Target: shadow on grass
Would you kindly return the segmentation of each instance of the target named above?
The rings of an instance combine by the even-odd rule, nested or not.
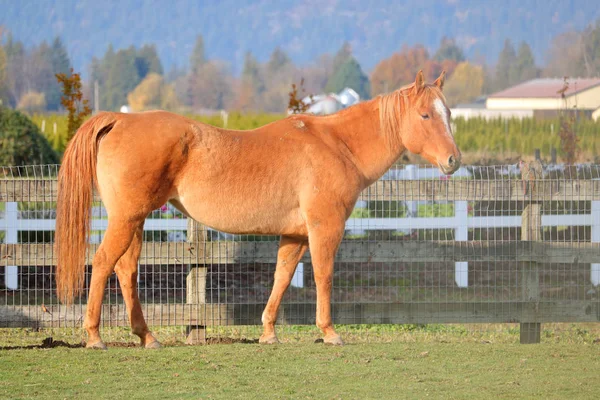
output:
[[[8,346],[0,347],[0,350],[10,350],[33,349],[47,349],[60,347],[73,348],[80,348],[85,346],[85,343],[72,344],[59,340],[55,341],[52,337],[48,337],[42,341],[42,344],[38,345],[16,346]]]

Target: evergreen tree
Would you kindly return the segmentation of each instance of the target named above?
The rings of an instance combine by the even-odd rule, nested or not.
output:
[[[444,36],[440,42],[440,46],[435,54],[434,53],[433,59],[436,61],[441,62],[445,60],[452,60],[458,63],[463,62],[465,58],[464,54],[461,48],[458,46],[453,38],[448,38]]]
[[[157,53],[155,45],[145,45],[137,51],[136,58],[136,65],[138,72],[138,76],[142,79],[146,77],[150,73],[155,73],[159,75],[163,75],[163,68],[159,57]]]
[[[35,92],[42,93],[46,96],[58,87],[53,73],[52,58],[52,49],[44,40],[39,46],[33,48],[27,58],[24,66],[27,92]],[[57,110],[60,106],[60,95],[57,102],[51,103],[46,99],[45,103],[49,110]],[[23,95],[26,93],[22,93],[19,97],[19,103]]]
[[[26,91],[25,74],[24,66],[25,62],[25,53],[23,44],[19,41],[14,41],[11,33],[9,31],[4,48],[6,59],[6,72],[5,91],[7,92],[6,96],[8,99],[8,105],[12,106],[16,106],[20,97]]]
[[[346,41],[338,51],[334,57],[332,68],[334,75],[338,69],[345,63],[352,58],[352,52],[350,43]]]
[[[261,72],[260,65],[256,59],[251,52],[247,52],[245,56],[244,64],[242,74],[242,82],[250,85],[253,89],[255,95],[259,95],[263,93],[265,89],[265,85],[262,76]]]
[[[51,67],[53,77],[57,74],[69,74],[70,68],[70,61],[66,50],[60,38],[56,37],[51,45],[49,54]],[[48,84],[45,93],[46,100],[48,109],[53,111],[58,110],[61,106],[61,98],[62,94],[60,86],[56,79],[52,79]]]
[[[3,47],[0,45],[0,106],[4,105],[8,105],[9,101],[8,93],[7,78],[7,59],[6,54]]]
[[[337,93],[347,87],[352,88],[360,95],[361,99],[368,99],[370,95],[370,83],[368,77],[365,75],[360,66],[354,57],[352,57],[339,67],[339,68],[329,80],[325,88],[325,91]]]
[[[136,63],[135,51],[131,51],[132,49],[120,50],[116,52],[111,63],[108,67],[106,79],[101,92],[102,96],[101,102],[104,109],[111,110],[117,110],[123,105],[127,104],[127,95],[138,85],[141,80]]]
[[[269,60],[267,64],[267,70],[270,76],[277,73],[279,71],[285,66],[291,62],[290,58],[287,55],[280,47],[276,47],[271,55]]]
[[[201,67],[206,61],[205,50],[203,38],[201,35],[198,35],[196,39],[195,45],[190,57],[190,70],[193,72]]]
[[[502,50],[499,56],[498,61],[496,66],[495,83],[496,90],[502,90],[514,84],[517,79],[516,76],[516,55],[515,50],[510,40],[511,39],[506,39]]]
[[[536,78],[538,74],[538,70],[536,66],[533,54],[530,47],[527,43],[523,41],[520,45],[519,48],[516,61],[516,74],[518,78],[518,82],[521,82]]]

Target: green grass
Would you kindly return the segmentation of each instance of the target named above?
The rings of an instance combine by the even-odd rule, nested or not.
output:
[[[168,347],[155,352],[136,348],[113,348],[107,352],[60,348],[45,350],[13,350],[0,352],[2,374],[0,378],[0,397],[16,399],[25,398],[166,398],[337,398],[524,398],[594,398],[600,389],[597,373],[600,368],[600,345],[545,344],[532,346],[480,342],[464,343],[417,343],[396,342],[390,343],[352,344],[339,348],[307,343],[262,346],[257,344],[243,344],[179,347]]]
[[[167,346],[159,351],[150,351],[135,347],[119,347],[113,344],[107,352],[91,351],[82,348],[24,349],[0,350],[0,398],[20,399],[25,398],[204,398],[315,398],[495,398],[595,398],[600,388],[597,373],[600,368],[600,324],[546,324],[541,345],[518,345],[518,325],[349,325],[337,327],[348,344],[343,347],[330,347],[312,342],[320,335],[314,326],[285,326],[280,329],[281,345],[267,346],[256,344],[219,344],[203,346],[183,346],[182,327],[160,328],[156,332]],[[24,329],[0,329],[0,345],[23,346],[30,343],[38,343],[49,334],[76,343],[80,330],[59,329],[36,332]],[[259,337],[260,327],[234,327],[211,331],[210,335],[238,339]],[[134,341],[126,329],[103,329],[105,341],[130,342]]]

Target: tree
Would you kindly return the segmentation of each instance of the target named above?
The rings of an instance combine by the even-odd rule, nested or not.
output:
[[[267,64],[267,71],[270,76],[277,73],[287,65],[291,62],[291,61],[287,55],[280,47],[276,47],[271,55],[269,60]]]
[[[333,62],[333,74],[345,63],[352,57],[352,51],[351,46],[349,42],[345,41],[334,57]]]
[[[21,97],[17,106],[17,109],[21,110],[30,114],[37,113],[41,112],[45,110],[47,105],[44,93],[31,91],[26,93]]]
[[[126,104],[128,94],[135,89],[142,80],[150,73],[156,73],[161,75],[164,71],[154,45],[146,45],[138,50],[132,46],[126,49],[121,49],[116,52],[113,50],[112,45],[109,45],[107,51],[102,59],[92,59],[91,83],[97,82],[101,85],[100,98],[100,102],[103,109],[112,110],[119,109],[122,105]]]
[[[530,47],[527,43],[523,41],[520,45],[516,59],[516,70],[515,74],[517,77],[517,83],[533,79],[538,76],[538,68],[536,67],[534,57]]]
[[[458,64],[453,73],[449,77],[444,87],[444,92],[450,106],[454,106],[458,104],[467,102],[473,100],[482,94],[484,82],[484,72],[481,66],[474,65],[467,62],[463,62]]]
[[[165,83],[164,78],[159,74],[152,72],[146,76],[142,82],[127,96],[128,103],[134,111],[142,111],[152,109],[174,109],[178,106],[173,86]]]
[[[60,161],[58,155],[52,148],[48,142],[42,135],[37,127],[32,121],[19,111],[11,110],[4,107],[0,107],[0,165],[7,166],[17,166],[37,164],[56,164]]]
[[[142,79],[146,77],[150,73],[155,73],[161,75],[163,74],[163,68],[155,46],[156,45],[145,45],[136,52],[136,65],[138,72],[138,76]]]
[[[300,75],[304,78],[305,87],[308,93],[320,93],[324,91],[326,84],[332,73],[333,57],[329,54],[323,54],[317,58],[314,64],[304,68],[300,71]]]
[[[83,122],[84,119],[91,114],[91,110],[88,104],[88,100],[83,98],[81,90],[82,87],[80,74],[74,72],[72,68],[69,75],[61,73],[55,75],[56,79],[62,86],[62,91],[61,104],[68,111],[67,124],[67,136],[65,142],[60,144],[62,146],[66,146],[66,144],[76,132]]]
[[[25,58],[25,62],[22,67],[25,72],[25,76],[26,92],[34,91],[46,94],[52,91],[53,87],[56,88],[52,67],[51,50],[50,46],[44,41],[39,46],[32,48],[30,53]],[[52,104],[46,104],[53,110],[57,110],[61,104],[55,102]]]
[[[239,84],[236,104],[236,108],[242,111],[257,110],[261,108],[260,98],[266,89],[260,65],[251,52],[246,52],[244,63],[240,84]]]
[[[464,54],[461,48],[458,46],[453,38],[449,38],[444,36],[441,40],[440,45],[433,57],[434,60],[438,62],[442,62],[445,60],[452,60],[457,63],[464,62],[465,58]]]
[[[502,50],[499,56],[496,67],[495,84],[496,90],[502,90],[514,84],[517,80],[516,73],[516,62],[517,60],[515,50],[510,40],[511,39],[506,39]]]
[[[109,110],[118,110],[122,105],[126,104],[127,98],[127,94],[133,90],[138,85],[142,78],[140,78],[136,64],[135,52],[131,48],[127,50],[120,50],[115,53],[111,64],[106,66],[107,73],[101,93],[102,98],[101,100],[103,107]]]
[[[585,72],[585,76],[592,77],[600,75],[600,19],[598,19],[594,25],[591,25],[584,31],[581,43],[582,51],[583,64]]]
[[[553,38],[552,43],[548,52],[548,59],[544,73],[545,76],[553,77],[572,76],[576,77],[583,76],[587,76],[584,60],[584,37],[582,33],[574,31],[569,31],[557,36]]]
[[[9,32],[4,46],[4,50],[6,57],[6,88],[9,105],[16,106],[18,100],[26,90],[24,65],[25,63],[25,55],[24,48],[21,42],[14,41],[11,33]]]
[[[370,85],[369,78],[365,75],[357,61],[352,57],[345,62],[329,80],[325,89],[329,92],[339,92],[345,88],[348,87],[353,89],[360,95],[361,99],[369,99],[371,90]]]
[[[401,51],[393,54],[388,58],[381,61],[376,65],[371,76],[371,82],[372,88],[371,93],[373,97],[379,94],[391,92],[401,87],[414,81],[416,74],[429,61],[429,55],[426,49],[421,45],[410,48],[405,46]],[[432,78],[427,75],[427,79]]]
[[[56,37],[51,45],[49,54],[52,73],[53,75],[60,74],[68,74],[71,67],[69,58],[66,50],[60,38]],[[46,98],[48,105],[48,109],[54,111],[59,109],[61,104],[61,89],[58,83],[54,78],[47,85],[46,93]]]
[[[205,55],[205,50],[203,38],[201,35],[198,35],[192,52],[190,58],[190,69],[192,72],[199,68],[207,61]]]
[[[4,104],[8,104],[9,102],[8,90],[7,77],[7,59],[6,54],[3,47],[0,45],[0,108]],[[0,26],[0,44],[2,41],[2,31]]]
[[[195,108],[218,109],[224,109],[228,108],[232,95],[232,89],[230,84],[231,78],[226,69],[223,65],[215,61],[204,63],[201,68],[194,72],[190,73],[188,88],[190,97],[190,105]]]

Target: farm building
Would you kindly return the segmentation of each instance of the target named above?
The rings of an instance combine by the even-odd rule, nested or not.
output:
[[[493,111],[517,111],[533,113],[533,116],[541,118],[551,118],[556,116],[557,111],[565,107],[564,101],[561,97],[561,92],[564,88],[564,80],[557,78],[544,78],[540,79],[533,79],[493,94],[486,99],[486,110]],[[577,78],[569,80],[569,87],[564,91],[567,109],[577,109],[580,116],[596,119],[600,117],[600,78]]]
[[[360,102],[360,95],[351,88],[346,87],[338,94],[334,93],[322,94],[310,97],[309,95],[301,100],[306,104],[311,104],[307,112],[312,114],[323,115],[331,114]]]

